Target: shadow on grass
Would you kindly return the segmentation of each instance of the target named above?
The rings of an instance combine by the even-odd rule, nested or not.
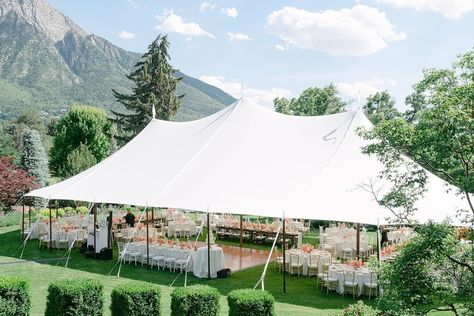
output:
[[[341,309],[354,302],[353,297],[344,297],[335,293],[326,294],[325,290],[317,288],[315,278],[287,276],[286,280],[287,288],[287,294],[282,294],[282,275],[276,271],[275,267],[271,264],[268,269],[265,281],[265,289],[272,293],[278,302],[322,309]],[[232,290],[240,288],[253,288],[262,274],[263,266],[259,266],[234,273],[231,277],[224,279],[214,279],[210,280],[196,278],[192,273],[188,273],[188,285],[199,284],[208,284],[218,289],[222,295],[226,295]],[[184,274],[175,273],[155,269],[151,270],[144,266],[123,264],[121,270],[121,277],[145,281],[161,285],[168,286],[178,277],[173,286],[184,286]],[[105,275],[117,275],[118,267],[116,263],[117,253],[114,249],[114,260],[101,260],[87,259],[77,250],[72,250],[70,258],[68,268],[93,273]],[[54,250],[50,251],[38,248],[38,241],[33,240],[28,242],[24,250],[23,259],[37,262],[41,264],[63,266],[65,265],[64,250]],[[7,231],[0,229],[0,256],[8,257],[19,260],[17,264],[22,264],[19,258],[21,251],[21,243],[19,230]],[[0,263],[0,267],[5,264],[14,264],[10,263]]]

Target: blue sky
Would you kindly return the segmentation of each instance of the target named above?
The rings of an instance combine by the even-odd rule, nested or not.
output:
[[[187,74],[213,84],[239,98],[243,81],[246,96],[269,107],[274,96],[295,96],[308,87],[328,85],[331,81],[338,86],[344,98],[355,102],[378,90],[386,89],[396,97],[398,106],[403,109],[404,97],[410,93],[412,85],[422,78],[422,68],[449,67],[457,55],[474,48],[474,0],[383,0],[349,1],[330,0],[268,1],[116,0],[48,0],[51,4],[71,18],[88,32],[104,37],[124,49],[139,52],[146,52],[147,45],[160,33],[168,33],[171,44],[172,65]]]

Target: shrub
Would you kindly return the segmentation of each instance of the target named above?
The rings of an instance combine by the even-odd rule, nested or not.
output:
[[[229,293],[227,298],[228,302],[229,310],[229,316],[247,315],[248,316],[270,316],[274,315],[274,298],[271,294],[266,291],[249,289],[240,289],[238,290],[234,290]]]
[[[158,287],[149,283],[136,281],[120,285],[114,288],[111,294],[111,308],[112,316],[135,316],[160,315],[160,301],[161,293]]]
[[[342,316],[375,316],[377,315],[377,311],[371,307],[367,305],[365,305],[363,301],[357,301],[356,303],[352,304],[345,308],[343,312],[339,315]]]
[[[25,316],[30,314],[31,302],[30,290],[30,286],[28,281],[22,278],[16,277],[0,277],[0,315],[5,316]]]
[[[176,288],[171,295],[171,316],[213,316],[217,315],[220,309],[219,301],[220,295],[217,289],[211,287],[206,285],[196,285],[192,286]]]
[[[98,281],[90,279],[81,278],[77,279],[59,280],[49,283],[45,316],[79,315],[89,316],[102,315],[103,311],[104,298],[103,297],[103,285]]]

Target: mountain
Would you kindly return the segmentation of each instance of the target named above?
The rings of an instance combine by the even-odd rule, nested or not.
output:
[[[43,0],[0,0],[0,120],[18,115],[25,107],[36,108],[46,115],[60,115],[72,104],[87,104],[99,106],[108,109],[120,109],[120,105],[116,103],[111,92],[112,88],[122,92],[130,91],[131,83],[125,76],[132,71],[141,54],[127,51],[96,35],[87,33],[70,19]],[[186,94],[180,111],[174,119],[179,120],[195,119],[215,112],[236,100],[224,91],[179,72],[183,78],[177,93]]]

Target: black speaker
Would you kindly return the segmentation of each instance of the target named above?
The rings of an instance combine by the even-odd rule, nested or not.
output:
[[[111,248],[102,248],[100,251],[99,258],[103,260],[111,260],[113,256],[113,249]]]
[[[231,276],[231,270],[228,268],[224,268],[226,269],[219,270],[217,273],[217,277],[220,278],[226,278],[230,276]]]

